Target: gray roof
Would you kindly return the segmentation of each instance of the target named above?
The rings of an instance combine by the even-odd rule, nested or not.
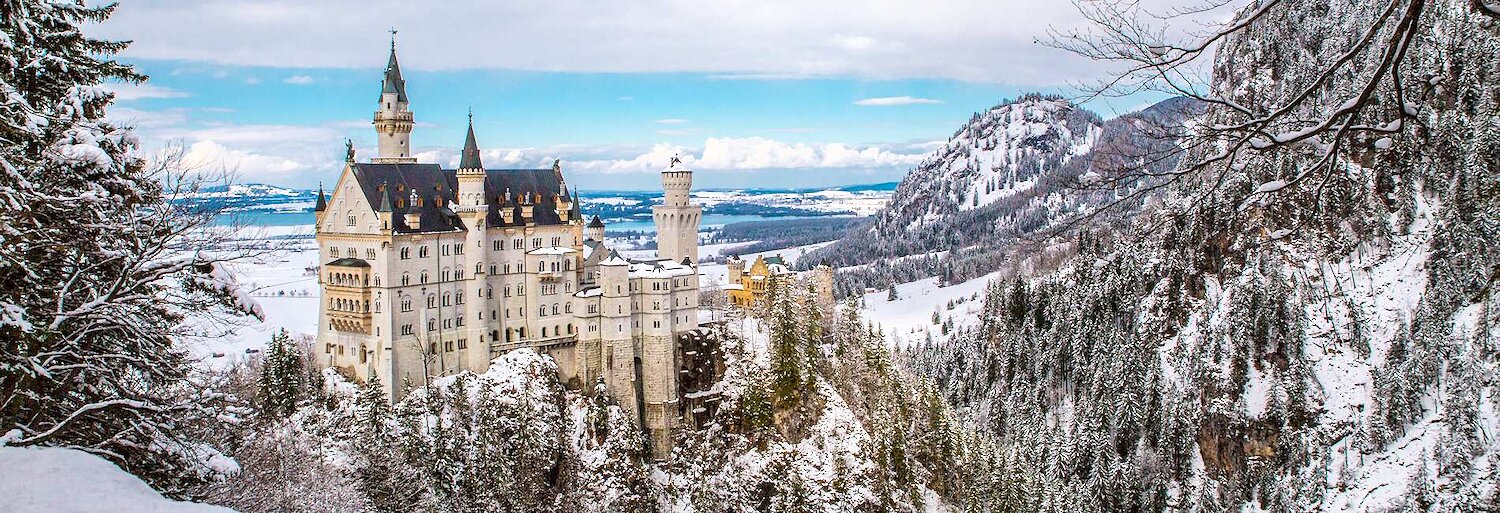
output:
[[[592,219],[588,224],[588,227],[595,228],[602,228],[605,226],[604,224],[598,215],[594,215]]]
[[[483,167],[473,128],[472,115],[470,113],[469,124],[466,139],[461,154],[461,160],[459,165],[459,169],[482,169]]]
[[[392,215],[393,230],[400,233],[436,232],[468,229],[448,207],[439,207],[437,199],[441,197],[447,206],[456,200],[458,184],[455,170],[446,170],[435,164],[397,163],[356,163],[352,172],[370,204],[388,208]],[[533,220],[536,225],[564,224],[556,211],[555,198],[562,186],[552,169],[488,169],[486,173],[484,194],[489,206],[486,219],[487,226],[506,226],[500,209],[513,209],[512,225],[523,224],[521,210],[515,198],[530,195],[534,204]],[[419,215],[420,227],[414,230],[406,225],[404,215],[413,211]],[[415,190],[422,206],[414,208],[410,199]],[[388,197],[382,198],[382,185]],[[509,193],[509,199],[500,197]]]
[[[369,263],[362,259],[346,257],[335,260],[328,263],[327,266],[357,267],[364,268],[370,267]]]
[[[398,102],[408,102],[404,81],[401,75],[397,58],[394,41],[393,39],[390,54],[382,86],[382,94],[389,93],[396,93]]]

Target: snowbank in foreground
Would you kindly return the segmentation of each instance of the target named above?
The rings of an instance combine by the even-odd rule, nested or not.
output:
[[[165,498],[141,480],[106,460],[79,450],[47,447],[0,447],[0,498],[0,513],[24,513],[37,512],[60,513],[108,512],[160,513],[234,513],[230,509],[214,506],[173,501]]]

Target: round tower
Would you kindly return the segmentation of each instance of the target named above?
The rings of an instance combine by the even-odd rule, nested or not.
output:
[[[701,207],[690,203],[689,195],[692,182],[692,172],[675,156],[661,173],[664,193],[663,204],[653,207],[653,216],[657,230],[658,258],[679,262],[685,259],[695,265],[699,262],[698,245],[698,230],[702,211]]]
[[[409,108],[409,103],[397,58],[393,30],[390,54],[383,81],[378,109],[375,113],[373,123],[377,131],[378,153],[373,163],[415,163],[416,159],[411,156],[410,137],[414,124],[414,117]]]

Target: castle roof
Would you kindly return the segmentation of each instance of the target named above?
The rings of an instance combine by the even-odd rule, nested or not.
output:
[[[468,129],[466,139],[461,154],[459,169],[483,169],[479,151],[477,144],[473,127],[473,116],[470,112]]]
[[[324,191],[321,183],[320,183],[316,200],[314,210],[316,212],[321,212],[326,210],[327,203]]]
[[[397,233],[423,233],[465,230],[462,221],[447,206],[456,200],[458,184],[455,170],[443,169],[438,164],[394,163],[355,163],[353,167],[353,174],[369,204],[385,206],[386,201],[395,200],[389,210],[392,214],[392,229]],[[500,210],[504,208],[514,209],[511,226],[525,224],[520,208],[512,201],[501,201],[502,194],[529,195],[535,205],[532,220],[536,225],[557,225],[566,223],[558,216],[554,199],[562,187],[552,169],[487,169],[483,195],[488,200],[487,226],[506,226]],[[420,226],[414,229],[406,225],[404,215],[412,212],[419,216]],[[415,206],[410,200],[413,190],[420,201]],[[383,183],[390,198],[381,199]],[[440,196],[444,200],[441,206],[437,200]]]
[[[345,257],[329,262],[327,266],[355,267],[364,268],[370,267],[370,264],[366,260],[350,257]]]
[[[605,226],[604,224],[598,215],[594,215],[592,219],[588,224],[588,227],[593,228],[602,228]]]
[[[390,54],[382,85],[382,94],[389,93],[396,93],[398,102],[409,102],[406,93],[404,80],[401,75],[397,58],[394,39],[392,39]]]

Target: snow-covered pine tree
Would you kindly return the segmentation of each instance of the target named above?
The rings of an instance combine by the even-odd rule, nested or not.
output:
[[[770,305],[771,316],[768,321],[770,329],[770,365],[772,396],[778,408],[795,405],[802,394],[804,379],[802,341],[801,318],[794,288],[790,283],[780,279],[771,281],[767,294],[767,301]]]
[[[286,330],[283,329],[274,334],[265,352],[258,384],[258,396],[261,413],[275,417],[285,417],[295,411],[303,396],[305,385],[302,379],[306,376],[302,356]]]
[[[243,306],[214,255],[182,248],[215,248],[220,236],[194,229],[212,216],[184,211],[168,202],[173,196],[196,189],[200,181],[185,178],[177,158],[159,158],[148,162],[137,156],[134,133],[103,118],[113,95],[100,85],[107,81],[140,82],[146,77],[112,59],[127,43],[88,38],[86,29],[108,18],[115,6],[44,0],[0,1],[0,214],[0,387],[0,431],[8,444],[71,446],[102,455],[175,497],[214,472],[203,464],[208,450],[185,435],[195,419],[214,419],[219,398],[202,392],[185,353],[175,345],[187,316],[230,305]]]

